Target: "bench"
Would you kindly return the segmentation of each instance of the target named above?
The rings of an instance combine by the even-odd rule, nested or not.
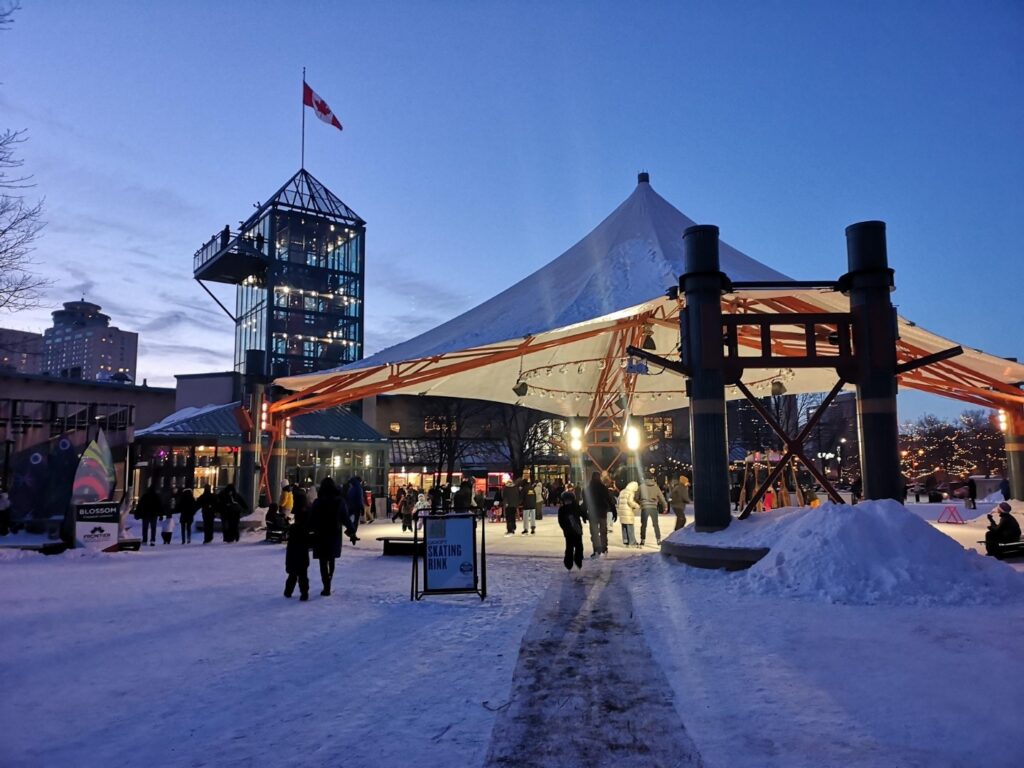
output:
[[[1020,540],[1013,542],[1005,542],[994,545],[991,555],[997,559],[1002,560],[1008,558],[1020,557],[1024,556],[1024,540]],[[984,545],[986,541],[982,540],[977,543]]]
[[[390,536],[392,537],[378,537],[377,540],[383,542],[383,550],[382,554],[385,556],[413,556],[418,548],[420,556],[425,556],[425,546],[423,538],[418,540],[411,537]]]

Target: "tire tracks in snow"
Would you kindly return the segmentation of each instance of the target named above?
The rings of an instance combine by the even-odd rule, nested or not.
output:
[[[633,617],[632,597],[612,564],[606,561],[591,565],[586,571],[556,575],[541,601],[523,640],[513,680],[509,704],[495,720],[485,765],[491,768],[551,768],[568,765],[669,768],[704,765],[673,705],[673,691],[651,652],[638,622]]]

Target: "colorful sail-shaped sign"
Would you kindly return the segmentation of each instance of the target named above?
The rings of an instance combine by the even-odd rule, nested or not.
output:
[[[76,504],[110,500],[113,491],[116,477],[112,453],[102,429],[97,438],[89,444],[80,461],[73,481],[72,501]]]

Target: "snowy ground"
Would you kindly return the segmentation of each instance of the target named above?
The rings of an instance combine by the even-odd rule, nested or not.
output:
[[[658,557],[656,547],[633,551],[614,544],[607,562],[585,561],[583,574],[566,575],[560,561],[561,540],[554,517],[546,515],[535,536],[502,537],[503,525],[488,524],[489,598],[448,597],[409,602],[409,560],[381,557],[375,536],[398,533],[398,526],[378,523],[360,528],[364,541],[343,551],[332,597],[321,599],[314,563],[310,603],[283,599],[283,548],[245,538],[240,544],[170,545],[114,555],[65,554],[53,557],[0,551],[0,725],[0,765],[165,766],[329,765],[392,766],[509,765],[533,743],[523,725],[540,716],[552,729],[584,732],[589,703],[633,686],[658,693],[608,713],[591,732],[609,751],[549,753],[538,765],[629,765],[629,744],[620,738],[625,727],[634,744],[647,727],[664,728],[667,740],[651,737],[651,750],[682,742],[700,756],[681,754],[677,763],[713,766],[1016,766],[1015,737],[993,739],[993,733],[1017,733],[1024,704],[1024,603],[1011,601],[998,605],[854,605],[744,590],[735,575],[696,571]],[[575,659],[583,652],[591,685],[576,682],[570,665],[544,667],[545,657]],[[968,544],[982,537],[983,524],[935,527]],[[532,695],[561,685],[569,693],[537,709]],[[652,756],[649,765],[675,764]]]

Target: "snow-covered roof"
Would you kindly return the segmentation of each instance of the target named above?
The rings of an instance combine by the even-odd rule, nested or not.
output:
[[[664,295],[684,271],[682,233],[695,222],[663,199],[643,177],[631,195],[587,236],[556,259],[484,303],[416,337],[341,368],[276,380],[283,387],[311,394],[330,383],[332,395],[309,401],[302,408],[333,404],[373,394],[412,394],[471,398],[522,405],[567,417],[590,413],[596,391],[615,391],[606,371],[607,366],[627,366],[626,344],[640,345],[635,333],[642,323],[650,330],[656,351],[677,358],[679,339],[678,315],[684,301]],[[980,403],[994,382],[1005,386],[1024,379],[1024,366],[969,348],[961,356],[900,377],[902,385]],[[849,312],[848,298],[832,290],[794,285],[790,288],[743,288],[722,298],[726,312]],[[637,375],[629,411],[638,416],[688,406],[681,377],[650,365],[649,375]],[[758,394],[766,394],[773,380],[782,380],[789,393],[825,392],[836,383],[833,369],[747,369],[742,380]],[[721,242],[721,270],[734,282],[784,282],[792,279]],[[950,348],[956,344],[901,317],[899,359],[907,361]],[[512,391],[517,382],[528,383],[525,396]],[[727,398],[743,397],[735,387],[727,389]],[[741,349],[740,354],[755,355],[753,350]]]
[[[136,438],[159,439],[218,439],[230,444],[241,443],[242,431],[234,414],[242,406],[239,401],[228,403],[183,408],[160,421],[136,432]],[[292,421],[292,430],[288,437],[289,440],[320,442],[385,442],[385,438],[354,414],[343,407],[327,409],[295,417]]]
[[[536,334],[598,318],[663,295],[668,288],[676,285],[683,270],[683,231],[696,223],[655,192],[649,181],[640,181],[631,195],[582,240],[548,264],[483,303],[426,332],[343,368],[349,370],[430,356]],[[734,280],[788,280],[787,276],[758,262],[723,242],[720,248],[721,268]]]

